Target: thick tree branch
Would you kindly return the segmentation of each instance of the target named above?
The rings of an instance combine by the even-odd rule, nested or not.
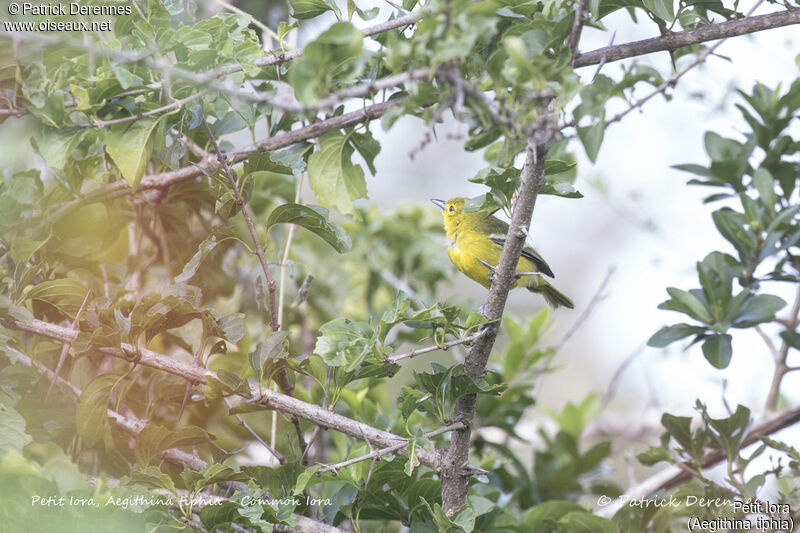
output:
[[[800,10],[793,9],[764,15],[750,16],[744,18],[722,22],[699,28],[619,45],[610,46],[587,52],[577,54],[574,61],[575,68],[597,65],[603,61],[610,62],[661,51],[673,51],[679,48],[710,41],[748,34],[800,23]]]
[[[549,142],[542,145],[531,142],[527,146],[525,166],[522,173],[521,184],[501,256],[493,277],[484,312],[491,323],[486,325],[486,333],[480,336],[467,354],[462,372],[474,380],[484,376],[488,359],[496,338],[509,290],[516,281],[515,274],[518,261],[525,242],[538,192],[544,181],[544,165]],[[462,422],[465,427],[452,433],[451,444],[443,461],[442,472],[442,490],[443,510],[450,515],[466,502],[468,479],[464,468],[468,464],[472,422],[475,416],[476,394],[461,396],[455,407],[455,422]]]

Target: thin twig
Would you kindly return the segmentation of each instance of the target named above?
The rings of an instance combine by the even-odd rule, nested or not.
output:
[[[461,338],[445,342],[441,345],[437,345],[416,349],[403,353],[391,356],[384,357],[384,362],[388,364],[394,364],[401,360],[414,357],[422,354],[440,350],[447,350],[453,347],[461,344],[470,343],[475,341],[482,336],[485,335],[488,328],[485,328],[477,332]]]
[[[708,56],[712,54],[727,40],[726,36],[713,45],[699,52],[693,61],[685,67],[671,76],[654,90],[642,98],[639,99],[630,104],[629,108],[615,115],[610,119],[606,121],[606,127],[611,124],[619,121],[634,110],[640,108],[651,99],[659,94],[662,94],[666,89],[675,85],[680,78],[693,69],[704,62]],[[759,0],[750,10],[747,14],[744,20],[750,16],[765,0]],[[797,22],[800,22],[800,13],[797,16]]]
[[[385,455],[395,452],[407,446],[410,439],[407,439],[401,443],[383,448],[377,449],[373,449],[368,440],[364,439],[370,446],[371,452],[367,454],[331,465],[325,467],[317,470],[316,475],[319,476],[327,472],[333,472],[335,476],[340,469],[357,463],[372,459],[379,459]],[[465,428],[464,424],[459,422],[427,433],[421,436],[427,438],[431,438],[452,431]]]
[[[54,376],[46,392],[45,401],[48,399],[56,382],[70,349],[72,345],[72,342],[67,342],[62,345],[62,348],[57,365],[54,372]],[[80,317],[88,301],[91,291],[92,290],[88,290],[82,303],[77,312],[70,328],[77,333],[79,329],[78,325]]]
[[[777,360],[779,356],[779,352],[778,349],[772,340],[763,330],[760,325],[756,325],[754,329],[757,332],[764,342],[775,360]]]
[[[234,414],[235,417],[240,425],[246,430],[281,464],[285,464],[286,460],[284,456],[273,447],[268,444],[239,414]],[[233,406],[228,398],[224,398],[226,404],[230,410]]]
[[[227,155],[221,151],[214,135],[207,123],[204,120],[204,125],[207,133],[216,153],[219,166],[221,166],[227,177],[229,185],[234,195],[235,200],[242,214],[254,245],[254,252],[258,259],[265,276],[270,296],[269,302],[270,318],[269,324],[273,331],[278,331],[279,327],[277,319],[275,300],[275,283],[269,270],[268,264],[264,255],[265,249],[261,243],[238,186],[229,165]]]
[[[205,89],[191,95],[182,99],[176,100],[171,103],[156,109],[150,111],[138,113],[131,116],[108,120],[103,120],[97,119],[91,123],[85,123],[65,124],[64,128],[85,128],[96,127],[100,129],[113,125],[136,121],[146,117],[158,115],[167,111],[171,111],[181,108],[186,104],[195,100],[205,95],[209,91]]]
[[[581,314],[556,345],[554,350],[559,353],[564,346],[581,327],[589,317],[599,302],[606,298],[604,292],[609,282],[616,270],[616,265],[610,265],[603,280],[587,306],[584,309]]]
[[[388,269],[383,268],[379,270],[379,272],[382,278],[400,292],[402,292],[412,299],[423,308],[428,307],[416,291],[407,283],[398,277]]]
[[[571,64],[574,65],[578,55],[578,47],[582,30],[587,18],[587,11],[589,3],[589,0],[577,0],[575,8],[575,17],[573,22],[573,26],[565,44],[572,54]]]
[[[775,411],[777,408],[780,392],[781,383],[787,372],[787,363],[789,348],[790,348],[788,343],[784,339],[778,352],[774,353],[775,366],[772,379],[765,406],[768,411]],[[789,323],[786,327],[791,331],[795,331],[800,323],[800,288],[798,288],[794,303],[788,319]]]

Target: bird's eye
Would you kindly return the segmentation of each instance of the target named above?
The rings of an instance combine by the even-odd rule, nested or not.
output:
[[[449,208],[449,211],[452,212],[454,211],[454,206],[451,205]]]

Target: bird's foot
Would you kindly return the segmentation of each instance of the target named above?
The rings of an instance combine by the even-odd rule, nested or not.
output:
[[[475,257],[476,260],[486,267],[490,271],[487,273],[487,277],[490,282],[493,280],[494,275],[496,271],[496,267],[477,257]]]

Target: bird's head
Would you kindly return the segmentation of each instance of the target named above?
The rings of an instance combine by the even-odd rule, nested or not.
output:
[[[431,201],[442,210],[444,219],[445,228],[448,235],[457,231],[469,219],[481,216],[476,212],[465,212],[465,208],[466,198],[462,197],[456,197],[446,201],[438,199],[432,199]]]

